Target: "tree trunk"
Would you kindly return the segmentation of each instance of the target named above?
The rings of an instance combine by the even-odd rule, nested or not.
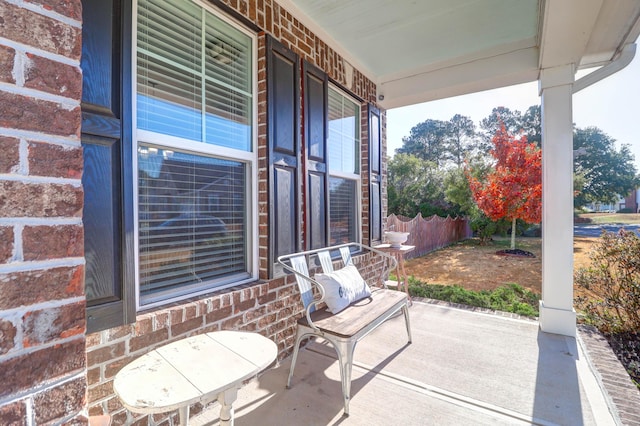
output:
[[[510,249],[513,250],[515,249],[515,245],[516,227],[516,218],[514,218],[512,219],[512,223],[511,242]]]

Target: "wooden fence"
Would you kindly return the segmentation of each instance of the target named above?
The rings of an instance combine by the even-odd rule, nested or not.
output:
[[[467,239],[472,237],[472,232],[468,220],[464,218],[443,218],[435,215],[425,220],[420,213],[413,219],[402,216],[397,216],[393,214],[387,217],[386,226],[386,230],[391,230],[410,233],[406,245],[413,245],[417,248],[406,255],[406,259],[418,257],[461,240]]]

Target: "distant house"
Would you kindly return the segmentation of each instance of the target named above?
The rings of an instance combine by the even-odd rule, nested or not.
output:
[[[636,213],[640,213],[640,188],[634,190],[628,195],[624,199],[624,203],[622,207]]]
[[[584,207],[589,211],[594,212],[611,213],[616,212],[626,207],[626,199],[620,196],[619,195],[617,201],[610,203],[602,203],[598,202],[594,203],[589,203]]]

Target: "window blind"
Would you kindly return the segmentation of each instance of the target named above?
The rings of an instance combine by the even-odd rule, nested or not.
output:
[[[358,199],[360,179],[359,175],[360,123],[359,114],[360,106],[338,90],[330,88],[328,95],[328,112],[329,118],[328,153],[330,177],[329,182],[329,230],[331,244],[351,242],[359,239]]]
[[[142,129],[247,151],[251,151],[252,95],[252,39],[228,23],[192,2],[184,0],[140,0],[138,5],[137,59],[138,127]]]
[[[356,208],[357,202],[357,181],[343,178],[330,177],[329,181],[330,193],[330,239],[332,245],[337,244],[357,241],[357,212]]]
[[[172,151],[141,143],[138,153],[139,173],[138,193],[139,197],[139,251],[140,293],[142,304],[152,302],[169,291],[176,293],[189,292],[193,286],[205,282],[214,283],[227,282],[232,278],[237,279],[239,275],[245,276],[248,267],[245,247],[247,222],[245,193],[246,167],[243,163]]]
[[[359,106],[335,90],[329,90],[329,104],[328,108],[329,118],[329,135],[328,139],[329,161],[330,170],[334,172],[341,172],[354,174],[359,172],[358,158],[359,146]]]

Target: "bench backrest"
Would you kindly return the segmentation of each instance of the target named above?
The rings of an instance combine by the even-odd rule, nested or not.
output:
[[[309,273],[306,256],[301,255],[299,256],[294,256],[290,258],[291,265],[300,275],[296,274],[296,282],[297,282],[304,308],[306,309],[308,305],[314,300],[313,291],[313,286],[310,280],[304,277],[310,277]],[[334,271],[330,251],[326,250],[317,253],[318,260],[319,260],[324,273],[330,273]],[[349,247],[341,247],[339,248],[344,265],[352,264],[351,253]],[[309,309],[313,312],[314,308]]]
[[[304,308],[306,309],[313,300],[314,299],[313,290],[313,286],[310,280],[304,277],[309,277],[309,273],[306,256],[302,255],[298,256],[294,256],[290,258],[290,262],[293,269],[299,273],[295,275]],[[312,306],[310,310],[311,312],[316,309]]]
[[[386,259],[384,269],[380,277],[386,276],[390,270],[394,269],[396,260],[392,257],[374,248],[363,245],[359,243],[349,243],[346,244],[287,255],[279,256],[278,261],[285,270],[295,273],[296,280],[300,293],[304,308],[309,313],[313,312],[317,303],[325,296],[322,287],[310,274],[310,267],[314,267],[320,265],[324,273],[330,273],[334,271],[333,260],[330,253],[338,251],[344,267],[354,262],[351,254],[353,249],[361,253],[371,252],[379,255]],[[317,286],[320,292],[320,300],[314,293],[314,286]],[[384,278],[380,282],[384,284]]]

